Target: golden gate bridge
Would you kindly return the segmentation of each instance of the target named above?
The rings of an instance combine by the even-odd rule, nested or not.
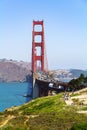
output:
[[[54,84],[56,84],[53,80],[52,82],[52,78],[51,81],[48,74],[48,61],[47,59],[46,48],[44,34],[44,22],[43,20],[41,21],[33,21],[32,39],[32,67],[31,65],[32,71],[32,98],[34,98],[43,96],[47,96],[50,90],[51,92],[54,91],[60,92],[60,89],[54,86]],[[67,83],[60,82],[59,81],[58,86],[61,85],[64,87],[64,91],[66,89],[67,85]],[[51,87],[49,85],[51,82],[51,86],[53,85],[53,87]]]
[[[45,40],[44,35],[44,21],[33,21],[33,25],[32,38],[32,71],[34,72],[38,70],[45,71],[49,70],[48,69],[48,65],[46,51],[45,41],[44,38]]]

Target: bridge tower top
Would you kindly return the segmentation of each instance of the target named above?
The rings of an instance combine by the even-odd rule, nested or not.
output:
[[[44,50],[45,52],[44,45],[45,47],[44,43],[45,45],[44,38],[44,21],[33,21],[33,25],[32,36],[32,72],[34,72],[38,70],[44,71],[45,70],[44,67],[44,52],[45,54]]]

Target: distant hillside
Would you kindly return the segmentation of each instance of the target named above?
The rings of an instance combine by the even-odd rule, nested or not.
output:
[[[70,72],[71,72],[73,76],[78,77],[79,77],[81,73],[85,75],[87,75],[87,70],[74,69],[71,69]]]
[[[10,60],[4,59],[0,59],[0,82],[24,82],[28,79],[30,78],[31,73],[30,69],[31,71],[31,63],[22,61],[19,62],[11,59]],[[87,70],[72,69],[68,70],[63,69],[59,69],[59,70],[52,71],[54,74],[56,79],[60,80],[64,80],[63,81],[67,79],[69,79],[69,80],[73,78],[78,78],[82,72],[84,75],[87,75]]]
[[[21,61],[20,62],[11,60],[2,59],[1,61],[0,59],[0,82],[20,82],[18,81],[22,82],[26,81],[27,74],[28,75],[30,75],[31,74],[30,69],[30,63]]]
[[[58,69],[60,70],[51,71],[54,73],[55,78],[59,80],[63,80],[64,82],[64,79],[70,79],[70,80],[74,78],[78,78],[80,75],[81,74],[85,74],[83,75],[87,76],[87,70],[71,69],[69,70],[62,69]]]

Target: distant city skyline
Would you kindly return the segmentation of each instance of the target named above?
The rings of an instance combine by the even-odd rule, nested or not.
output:
[[[47,51],[48,65],[49,69],[71,69],[69,68],[78,69],[87,69],[87,1],[85,0],[42,0],[44,1],[39,0],[35,1],[36,0],[0,0],[0,59],[6,58],[7,59],[11,59],[20,61],[20,60],[24,61],[31,62],[32,39],[32,21],[35,20],[44,20],[45,37],[46,51]]]

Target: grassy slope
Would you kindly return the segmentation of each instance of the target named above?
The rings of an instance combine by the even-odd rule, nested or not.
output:
[[[72,106],[67,106],[64,101],[62,97],[62,94],[57,94],[59,95],[47,97],[41,98],[36,99],[31,101],[31,102],[19,107],[19,108],[11,110],[8,110],[2,113],[1,112],[0,121],[0,125],[2,125],[4,120],[5,122],[8,117],[10,114],[11,119],[9,119],[7,124],[6,124],[1,128],[0,129],[3,130],[64,130],[69,129],[71,128],[73,124],[78,123],[82,123],[87,122],[87,115],[76,113],[77,108],[76,108]]]

